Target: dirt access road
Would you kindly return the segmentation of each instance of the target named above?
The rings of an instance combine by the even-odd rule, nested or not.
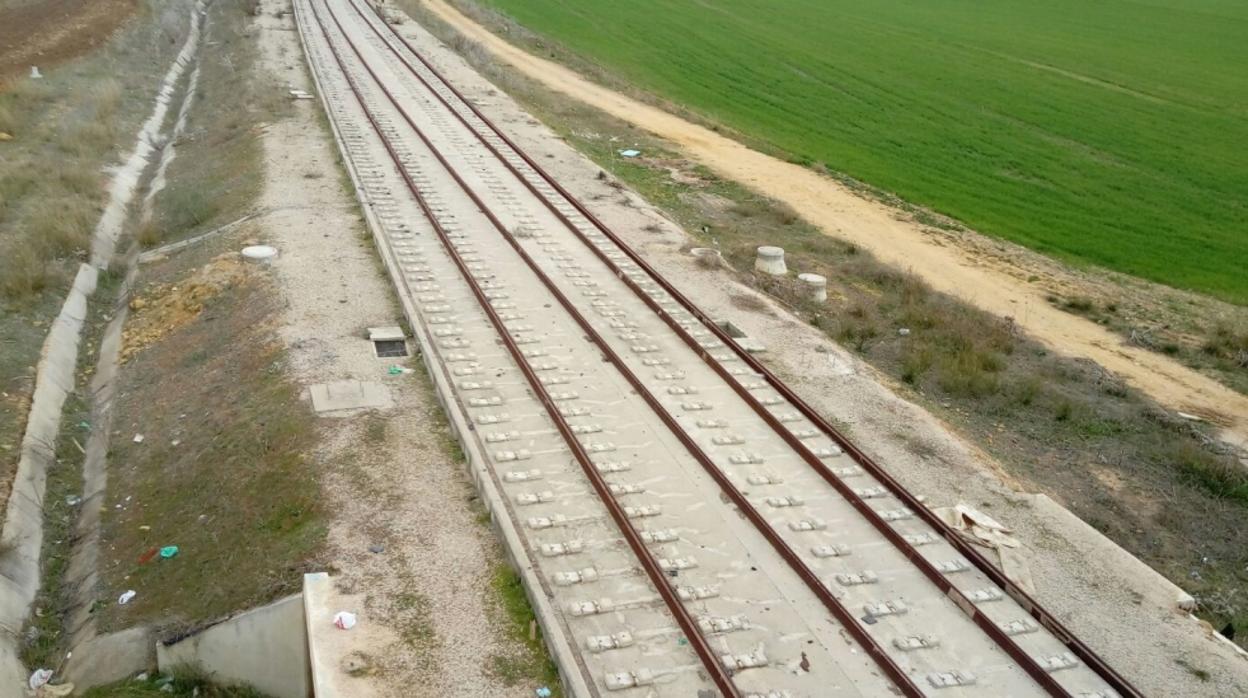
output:
[[[49,0],[45,2],[10,2],[0,4],[0,87],[9,79],[28,70],[30,66],[46,67],[89,52],[109,37],[114,30],[133,13],[137,3],[133,0]]]
[[[1248,444],[1248,398],[1164,356],[1124,344],[1120,338],[1099,325],[1056,308],[1046,302],[1044,290],[1013,273],[1002,260],[993,260],[969,248],[927,235],[920,223],[899,219],[898,211],[859,195],[827,176],[758,152],[713,131],[589,81],[568,68],[530,54],[495,35],[442,0],[422,0],[433,13],[497,58],[550,88],[673,142],[692,158],[722,176],[744,184],[766,196],[783,202],[826,232],[867,250],[883,261],[916,274],[934,288],[992,313],[1011,318],[1026,332],[1063,355],[1091,359],[1171,409],[1200,416],[1222,427],[1224,439],[1242,445]]]

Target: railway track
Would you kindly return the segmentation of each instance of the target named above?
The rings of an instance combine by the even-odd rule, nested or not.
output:
[[[726,695],[1139,695],[1121,677],[814,411],[651,268],[478,110],[372,7],[356,0],[295,0],[296,13],[306,53],[399,292],[410,299],[428,356],[453,387],[453,405],[470,421],[493,485],[507,501],[505,518],[518,533],[558,624],[575,660],[562,670],[586,693],[693,695],[707,689]]]

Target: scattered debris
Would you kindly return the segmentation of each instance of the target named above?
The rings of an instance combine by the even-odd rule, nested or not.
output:
[[[0,131],[0,141],[9,141],[13,139],[13,137],[10,133]]]
[[[138,564],[142,565],[147,563],[154,559],[160,550],[154,546],[143,553],[138,559]]]
[[[385,550],[384,546],[380,545],[373,545],[368,547],[369,551],[375,554],[380,554]]]
[[[909,336],[912,331],[908,328],[899,328],[898,331],[899,336]]]
[[[292,99],[299,100],[307,100],[314,99],[314,95],[300,89],[290,89],[289,93]]]
[[[133,437],[133,442],[137,444],[143,442],[145,437],[142,433],[138,433]]]
[[[409,374],[414,372],[414,370],[410,368],[402,367],[397,365],[393,365],[389,367],[388,372],[389,375],[394,375]]]
[[[621,156],[628,158],[634,158],[640,155],[641,151],[634,149],[623,149],[618,151]]]
[[[553,695],[551,689],[545,686],[542,686],[535,689],[535,695],[539,698],[549,698]]]
[[[161,559],[170,559],[176,556],[179,552],[179,547],[175,545],[161,547],[159,551]]]
[[[131,600],[137,596],[137,592],[133,590],[128,590],[119,596],[118,603],[120,605],[124,605],[128,604]]]
[[[1029,594],[1035,593],[1035,586],[1025,557],[1019,542],[1012,534],[1012,530],[997,522],[987,515],[964,504],[959,504],[953,507],[932,508],[935,514],[972,543],[996,550],[1000,557],[1002,570],[1008,578]]]
[[[28,685],[33,690],[38,689],[50,682],[53,675],[53,670],[40,668],[35,670],[29,677]]]
[[[1200,422],[1204,421],[1202,417],[1196,415],[1183,412],[1177,412],[1176,414],[1181,418],[1190,421]]]
[[[338,628],[344,630],[349,630],[356,625],[357,619],[355,614],[345,611],[340,611],[334,615],[334,625]]]
[[[70,495],[66,497],[66,504],[71,507],[74,507],[78,505],[82,502],[82,498],[77,495]]]
[[[236,254],[226,253],[217,257],[194,273],[189,279],[178,284],[160,284],[150,287],[142,296],[131,299],[130,308],[134,313],[123,331],[122,363],[126,362],[141,350],[192,321],[198,316],[208,301],[228,289],[242,284],[250,271]]]
[[[30,73],[30,79],[42,79],[43,76],[37,66],[32,65]]]

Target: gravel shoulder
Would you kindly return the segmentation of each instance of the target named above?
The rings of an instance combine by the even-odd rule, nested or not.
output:
[[[300,101],[293,117],[268,126],[264,140],[267,178],[260,205],[273,211],[262,220],[263,239],[281,250],[274,267],[284,307],[279,333],[288,347],[292,372],[305,389],[314,383],[349,379],[383,382],[395,403],[391,409],[321,418],[322,445],[314,457],[326,465],[323,489],[330,515],[327,559],[339,591],[359,600],[359,623],[372,628],[343,660],[355,696],[530,696],[534,688],[518,677],[492,669],[528,650],[508,636],[499,598],[490,585],[503,559],[488,527],[479,521],[474,493],[418,361],[409,359],[417,372],[389,375],[395,359],[376,359],[365,334],[369,326],[402,325],[402,315],[360,215],[317,101]],[[265,67],[293,88],[313,91],[287,2],[265,0],[257,20]]]

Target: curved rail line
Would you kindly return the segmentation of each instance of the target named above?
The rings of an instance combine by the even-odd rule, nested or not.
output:
[[[438,235],[441,242],[522,373],[539,401],[545,409],[639,561],[698,655],[715,685],[727,696],[740,697],[740,693],[704,636],[696,621],[684,606],[669,579],[611,492],[605,480],[593,465],[592,460],[510,333],[450,239],[445,230],[408,173],[400,157],[383,133],[331,39],[314,1],[310,3],[313,16],[361,109],[365,113],[414,198]],[[387,89],[378,81],[379,88],[393,99]],[[371,75],[372,70],[361,61]],[[343,37],[350,43],[343,30]]]
[[[489,119],[382,17],[375,6],[368,4],[371,14],[386,28],[387,34],[400,42],[468,110],[568,204],[617,247],[655,283],[726,346],[855,461],[1009,595],[1041,625],[1123,696],[1142,696],[1137,689],[974,547],[926,506],[747,351],[743,350],[724,330],[663,277]],[[1067,691],[1008,635],[983,613],[916,549],[827,468],[804,444],[713,358],[683,326],[612,259],[596,245],[485,136],[435,89],[385,37],[371,20],[366,22],[407,68],[522,183],[685,342],[743,398],[826,482],[836,489],[939,588],[955,600],[974,622],[1053,695],[1068,695]],[[348,0],[351,6],[363,16],[357,0]],[[857,627],[857,618],[847,626]]]

